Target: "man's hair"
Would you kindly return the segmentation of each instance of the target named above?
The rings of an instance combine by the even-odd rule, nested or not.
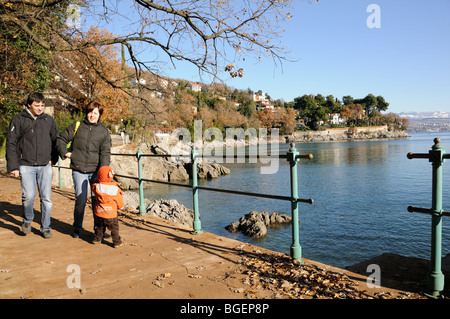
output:
[[[101,104],[95,101],[91,101],[85,108],[85,113],[86,115],[91,112],[96,108],[98,108],[98,109],[100,116],[102,115],[104,108]]]
[[[43,94],[37,92],[33,92],[31,93],[30,93],[27,99],[26,106],[30,105],[34,102],[45,102],[45,96],[44,98]]]

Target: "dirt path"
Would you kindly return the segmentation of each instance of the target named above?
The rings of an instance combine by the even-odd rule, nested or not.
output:
[[[6,176],[4,169],[0,175],[0,299],[34,298],[93,299],[97,298],[118,299],[241,299],[286,298],[311,299],[315,298],[352,299],[378,298],[385,299],[399,298],[404,299],[424,298],[419,294],[395,289],[391,282],[389,287],[368,289],[366,277],[353,272],[328,266],[305,259],[305,265],[294,265],[288,256],[270,251],[205,232],[201,235],[192,235],[189,228],[151,216],[140,216],[135,212],[125,212],[120,215],[120,232],[125,244],[119,248],[113,248],[110,239],[99,245],[91,244],[93,221],[91,209],[87,209],[81,238],[75,239],[71,237],[72,214],[74,201],[73,192],[69,189],[61,190],[53,188],[52,228],[53,238],[45,240],[39,233],[39,203],[37,197],[35,204],[36,214],[31,233],[24,237],[21,231],[21,192],[19,180]]]

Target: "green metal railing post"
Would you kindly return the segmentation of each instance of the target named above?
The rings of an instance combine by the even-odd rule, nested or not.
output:
[[[142,152],[139,147],[137,152],[138,166],[138,175],[139,191],[139,195],[140,203],[139,207],[140,215],[142,216],[146,215],[145,205],[144,200],[143,181],[143,177],[142,160]]]
[[[192,173],[192,183],[193,199],[194,219],[193,226],[193,230],[192,234],[202,234],[203,232],[201,229],[201,222],[199,216],[198,192],[198,182],[197,178],[198,174],[197,169],[197,156],[198,154],[195,148],[196,147],[192,147],[191,153]]]
[[[61,168],[61,160],[59,156],[58,158],[58,172],[59,184],[59,188],[62,189],[63,187],[62,179]]]
[[[432,296],[437,298],[440,294],[444,287],[444,276],[441,270],[441,253],[442,231],[441,215],[442,207],[442,167],[444,150],[442,150],[439,139],[435,139],[435,144],[429,152],[430,156],[429,161],[432,162],[433,171],[432,182],[432,229],[431,252],[431,270],[429,276],[429,285],[432,290]]]
[[[444,276],[441,270],[442,230],[442,217],[444,212],[442,209],[442,165],[448,156],[441,147],[439,138],[434,139],[434,144],[428,154],[418,154],[408,153],[407,156],[409,159],[416,158],[428,158],[432,165],[432,205],[431,209],[426,209],[409,206],[408,209],[409,212],[418,212],[431,214],[432,218],[431,237],[431,260],[430,271],[428,274],[428,284],[430,291],[430,296],[434,298],[440,297],[444,288]]]
[[[288,160],[290,164],[290,175],[291,197],[291,202],[292,224],[292,243],[290,249],[290,254],[293,260],[303,263],[303,261],[301,258],[302,254],[302,250],[299,241],[299,227],[298,204],[297,200],[298,198],[297,171],[298,153],[295,147],[295,143],[292,143],[288,153]]]

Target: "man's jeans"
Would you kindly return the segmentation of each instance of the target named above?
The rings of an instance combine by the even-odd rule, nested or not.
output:
[[[75,231],[80,231],[82,228],[83,221],[88,192],[91,192],[92,206],[95,207],[95,196],[92,195],[91,187],[97,177],[97,173],[83,173],[73,170],[72,173],[73,180],[76,199],[74,211],[74,222],[73,226]],[[94,226],[95,224],[95,213],[94,215]]]
[[[36,193],[36,185],[39,192],[41,215],[41,226],[40,230],[42,233],[51,229],[50,226],[51,219],[50,217],[52,205],[51,196],[51,190],[53,175],[52,167],[50,163],[45,166],[20,166],[19,169],[21,180],[23,212],[23,223],[31,223],[34,219],[34,204]]]

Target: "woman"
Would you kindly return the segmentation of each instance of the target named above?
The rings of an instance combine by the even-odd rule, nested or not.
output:
[[[85,109],[86,118],[80,124],[76,131],[76,123],[71,124],[60,134],[57,145],[61,158],[70,158],[71,162],[70,166],[72,173],[76,199],[74,210],[74,221],[73,225],[74,229],[73,238],[79,238],[83,221],[88,192],[95,181],[98,169],[102,166],[109,166],[111,153],[111,138],[107,128],[100,123],[100,118],[103,112],[103,106],[97,102],[89,102]],[[95,197],[91,195],[92,207],[95,205]],[[67,149],[67,144],[72,141],[70,150]],[[94,230],[96,224],[94,214]]]

